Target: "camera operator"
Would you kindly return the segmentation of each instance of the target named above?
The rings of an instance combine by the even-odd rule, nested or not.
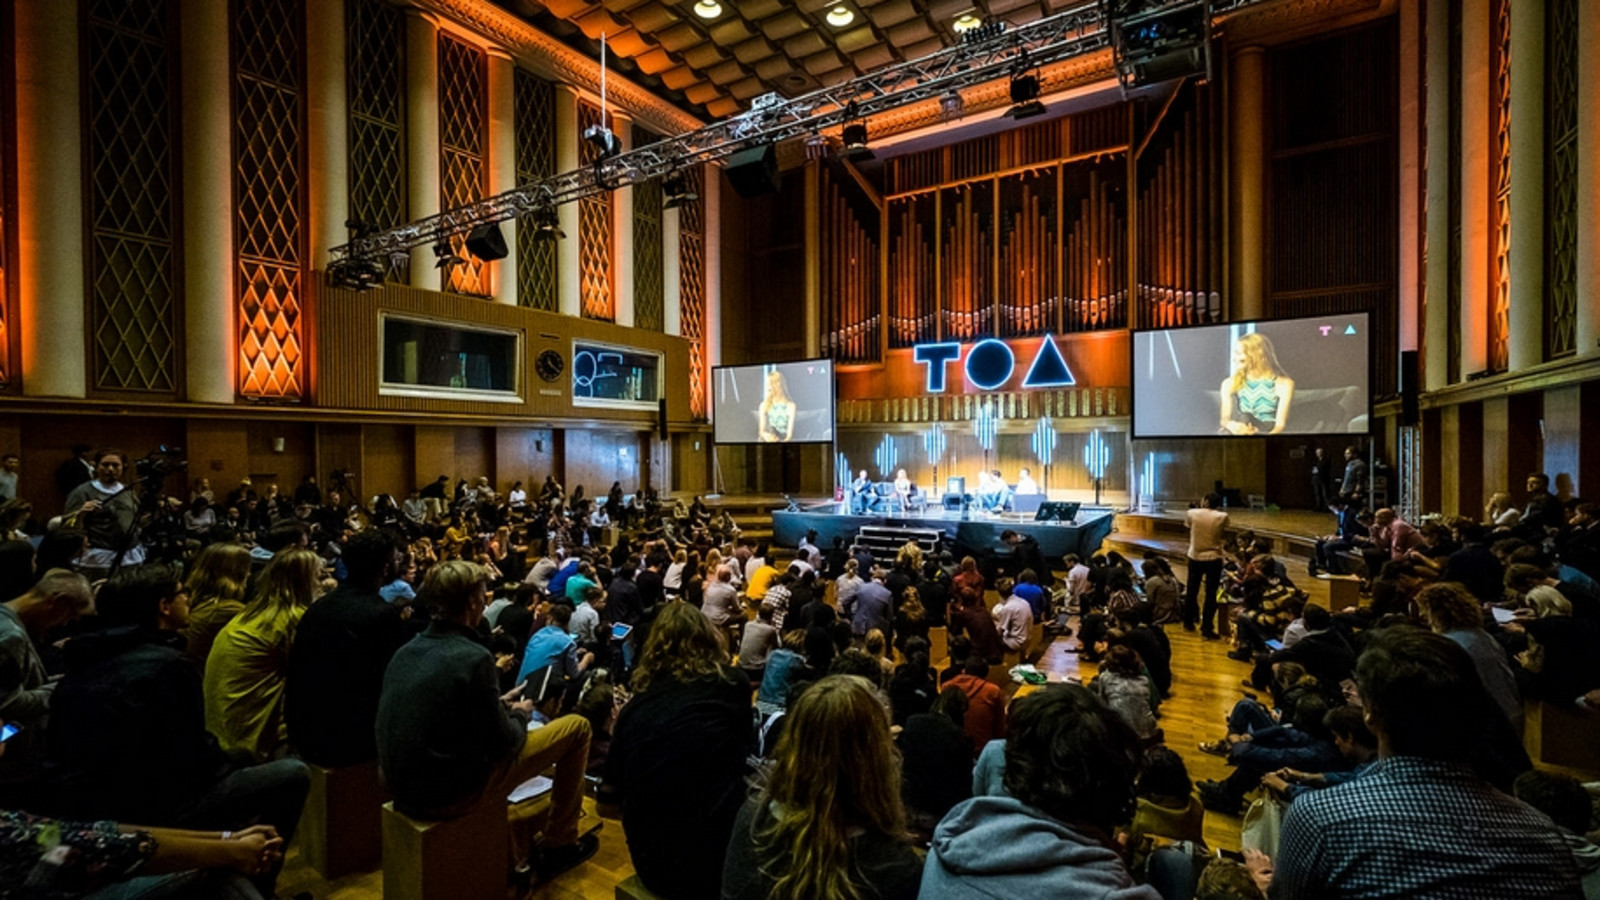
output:
[[[94,453],[94,478],[73,489],[66,499],[64,519],[74,519],[87,536],[88,548],[77,562],[77,569],[92,580],[109,574],[119,552],[127,545],[121,563],[132,565],[145,562],[145,548],[138,540],[130,540],[139,514],[138,494],[122,481],[127,463],[126,454],[119,450],[107,448]]]

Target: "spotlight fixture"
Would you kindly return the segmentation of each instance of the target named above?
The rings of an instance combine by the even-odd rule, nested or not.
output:
[[[359,258],[347,258],[332,262],[328,268],[327,277],[330,284],[338,288],[361,291],[371,289],[382,282],[386,273],[384,267],[377,261]]]
[[[667,175],[663,181],[663,190],[664,196],[663,209],[673,209],[682,207],[699,199],[698,194],[691,189],[685,176],[679,172],[674,172]]]
[[[699,0],[693,8],[696,15],[703,19],[709,20],[714,19],[721,15],[723,11],[722,5],[714,0]]]
[[[845,157],[853,161],[862,161],[871,160],[876,158],[868,146],[868,133],[865,121],[858,121],[846,125],[843,130],[843,140]]]
[[[534,230],[533,235],[536,240],[551,241],[558,239],[564,239],[568,236],[560,227],[557,211],[552,207],[543,207],[536,210],[533,215]]]
[[[451,266],[463,263],[465,260],[455,254],[449,239],[439,241],[434,245],[433,251],[437,259],[434,268],[447,269]]]
[[[850,24],[854,18],[854,12],[848,7],[844,5],[836,5],[826,15],[826,21],[831,25],[838,28],[844,27]]]
[[[983,24],[981,18],[971,9],[957,16],[953,23],[953,30],[958,34],[964,34],[978,28]]]
[[[977,18],[970,13],[958,18],[953,26],[962,44],[972,44],[982,42],[998,36],[1004,33],[1006,24],[1002,21],[977,22],[963,26],[963,19],[971,20]]]
[[[964,112],[964,99],[959,91],[952,89],[941,96],[939,100],[942,118],[947,121],[961,117]]]
[[[596,124],[588,127],[583,133],[583,138],[599,151],[599,158],[603,159],[616,155],[620,150],[620,142],[614,133],[603,125]]]
[[[1030,73],[1013,75],[1010,84],[1010,96],[1014,105],[1003,115],[1014,120],[1020,120],[1040,115],[1046,112],[1046,108],[1038,99],[1040,88],[1037,75]]]

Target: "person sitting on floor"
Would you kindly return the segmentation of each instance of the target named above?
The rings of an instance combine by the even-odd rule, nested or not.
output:
[[[437,611],[433,623],[395,654],[385,674],[376,723],[376,740],[381,771],[399,812],[412,817],[432,820],[458,818],[482,807],[505,807],[507,795],[517,786],[555,766],[551,811],[539,860],[539,876],[545,880],[590,858],[598,848],[598,836],[577,833],[592,728],[580,715],[562,716],[530,732],[528,724],[536,703],[546,700],[540,678],[526,697],[522,688],[502,697],[492,655],[479,641],[476,628],[487,604],[487,573],[477,564],[458,560],[441,563],[427,573],[423,599]],[[559,677],[552,669],[537,674]]]
[[[1136,782],[1136,808],[1132,823],[1118,839],[1128,850],[1136,871],[1149,851],[1145,839],[1151,835],[1178,841],[1192,841],[1197,847],[1204,848],[1203,823],[1204,809],[1194,792],[1193,785],[1182,757],[1169,747],[1155,746],[1146,751],[1142,770]]]
[[[968,697],[968,708],[963,722],[972,744],[971,753],[975,758],[988,742],[1005,737],[1007,732],[1006,696],[998,686],[988,680],[989,663],[975,653],[965,661],[962,674],[949,679],[947,686],[961,689]]]
[[[1089,685],[1092,692],[1126,720],[1144,742],[1151,743],[1159,741],[1161,730],[1157,724],[1156,713],[1159,697],[1145,673],[1144,664],[1137,653],[1126,645],[1119,645],[1109,649],[1098,674]]]

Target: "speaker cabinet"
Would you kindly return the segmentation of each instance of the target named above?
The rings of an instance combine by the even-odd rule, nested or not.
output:
[[[492,261],[503,259],[508,255],[508,248],[502,232],[498,224],[485,224],[474,228],[466,238],[465,245],[469,252],[481,260]]]
[[[741,197],[752,198],[778,192],[781,187],[782,179],[777,167],[775,144],[767,144],[739,152],[729,157],[724,172],[733,188]]]

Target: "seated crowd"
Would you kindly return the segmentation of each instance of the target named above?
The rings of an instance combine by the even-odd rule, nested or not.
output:
[[[552,880],[594,855],[599,841],[581,803],[593,779],[601,814],[619,817],[632,863],[645,887],[663,898],[1264,897],[1597,897],[1600,862],[1576,782],[1533,770],[1519,740],[1522,697],[1569,703],[1598,688],[1594,601],[1567,531],[1493,536],[1467,525],[1454,552],[1394,557],[1372,580],[1373,608],[1329,611],[1296,592],[1281,564],[1246,541],[1235,545],[1223,615],[1255,694],[1231,710],[1223,739],[1201,748],[1228,756],[1235,774],[1195,790],[1181,757],[1164,745],[1159,706],[1174,688],[1168,625],[1184,620],[1181,585],[1162,561],[1067,557],[1062,585],[1027,536],[1006,532],[1013,554],[1001,560],[928,555],[909,543],[887,567],[838,539],[824,552],[811,534],[791,553],[743,539],[729,515],[620,489],[590,500],[548,478],[537,495],[442,477],[398,503],[384,494],[357,505],[308,479],[291,497],[244,482],[221,505],[198,479],[178,538],[158,545],[138,540],[172,505],[121,488],[124,456],[102,450],[56,520],[12,530],[42,538],[1,543],[0,718],[21,728],[0,749],[0,897],[271,897],[309,789],[309,765],[337,768],[375,762],[399,813],[430,820],[505,809],[518,879]],[[1233,814],[1258,787],[1289,804],[1280,842],[1239,864],[1201,854],[1205,808]],[[1037,625],[1065,634],[1069,614],[1099,675],[1087,686],[1056,683],[1007,699],[1005,667],[1029,648]],[[525,835],[506,795],[535,775],[552,772],[548,821]],[[948,636],[950,666],[935,671],[930,645]]]

